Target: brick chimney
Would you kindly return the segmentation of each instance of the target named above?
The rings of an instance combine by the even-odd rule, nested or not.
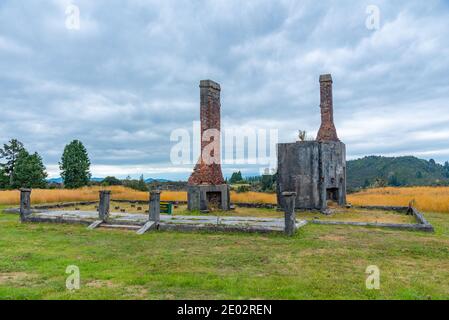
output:
[[[321,122],[321,126],[318,133],[317,137],[317,141],[323,142],[324,141],[340,141],[337,134],[333,119],[333,110],[332,77],[330,74],[320,75],[320,94]]]
[[[200,83],[200,94],[201,98],[200,107],[201,135],[201,157],[194,169],[194,171],[188,181],[188,185],[199,185],[203,184],[214,185],[219,185],[225,183],[221,169],[220,146],[221,123],[220,114],[221,105],[220,100],[220,95],[221,89],[219,84],[211,80],[202,80]],[[215,131],[219,133],[218,138],[217,136],[206,139],[203,138],[207,132],[212,133]],[[206,158],[211,158],[219,159],[213,163],[208,163],[203,160]],[[212,143],[214,143],[215,147],[212,152],[206,147]],[[216,137],[218,141],[213,141]],[[211,154],[205,154],[209,152]]]

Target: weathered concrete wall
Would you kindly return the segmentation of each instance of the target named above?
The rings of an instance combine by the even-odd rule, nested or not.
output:
[[[296,209],[315,209],[322,210],[327,207],[328,191],[335,192],[336,200],[340,205],[346,204],[346,156],[345,145],[340,142],[331,142],[306,141],[301,142],[278,144],[278,174],[277,185],[278,205],[283,208],[285,204],[283,199],[282,192],[296,192]]]
[[[197,185],[188,187],[188,210],[199,210],[204,211],[209,210],[208,193],[220,193],[221,199],[220,208],[218,209],[225,210],[230,210],[230,189],[229,185],[223,184],[221,185]]]

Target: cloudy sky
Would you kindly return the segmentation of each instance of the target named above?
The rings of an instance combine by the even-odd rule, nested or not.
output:
[[[449,1],[317,1],[295,0],[276,1],[192,0],[126,0],[19,1],[1,0],[0,5],[0,144],[17,137],[30,150],[42,154],[51,178],[59,176],[58,165],[65,144],[76,138],[83,141],[89,151],[94,176],[137,176],[142,173],[147,177],[186,178],[194,165],[177,165],[170,162],[170,151],[176,143],[170,141],[170,134],[177,129],[192,130],[192,122],[199,119],[199,80],[213,79],[222,85],[222,128],[278,129],[280,142],[296,141],[297,129],[305,129],[313,138],[319,127],[319,73],[333,73],[335,120],[340,139],[347,144],[348,159],[370,155],[412,155],[441,162],[449,159]],[[239,167],[247,174],[258,173],[261,165],[226,165],[225,174]],[[79,30],[74,23],[76,13],[72,4],[79,8]],[[375,11],[380,11],[378,29]]]

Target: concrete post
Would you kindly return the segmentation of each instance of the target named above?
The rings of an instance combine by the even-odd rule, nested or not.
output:
[[[31,194],[32,190],[30,189],[29,189],[24,188],[20,189],[20,215],[21,221],[24,221],[28,215],[29,216],[32,213],[31,208]]]
[[[110,212],[110,205],[111,191],[107,190],[103,190],[99,192],[100,194],[99,214],[100,221],[101,220],[105,222],[108,220]]]
[[[149,211],[149,219],[150,221],[159,222],[160,220],[160,197],[161,191],[157,190],[150,192]]]
[[[296,229],[296,215],[295,208],[296,192],[283,192],[282,195],[284,198],[284,202],[285,222],[285,226],[284,230],[286,235],[291,236],[295,235]]]

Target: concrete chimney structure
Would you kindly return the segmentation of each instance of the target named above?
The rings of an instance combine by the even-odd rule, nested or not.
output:
[[[321,126],[316,141],[301,141],[290,143],[278,143],[278,174],[277,185],[278,203],[280,207],[284,208],[288,207],[288,199],[284,196],[284,192],[296,192],[295,209],[315,209],[326,212],[328,205],[332,203],[342,206],[346,204],[346,147],[338,138],[333,119],[332,79],[331,74],[319,76],[320,88]]]
[[[333,102],[332,83],[333,85],[332,77],[329,73],[324,75],[321,75],[319,80],[320,84],[320,98],[321,120],[321,126],[318,133],[316,140],[321,142],[326,141],[340,141],[337,135],[336,129],[334,124],[333,113]]]
[[[189,210],[196,210],[207,211],[216,209],[229,210],[230,205],[229,194],[229,187],[224,180],[221,168],[221,147],[220,143],[221,131],[221,107],[220,98],[221,88],[219,84],[211,80],[202,80],[200,83],[200,109],[201,131],[201,155],[188,182],[188,206]]]

